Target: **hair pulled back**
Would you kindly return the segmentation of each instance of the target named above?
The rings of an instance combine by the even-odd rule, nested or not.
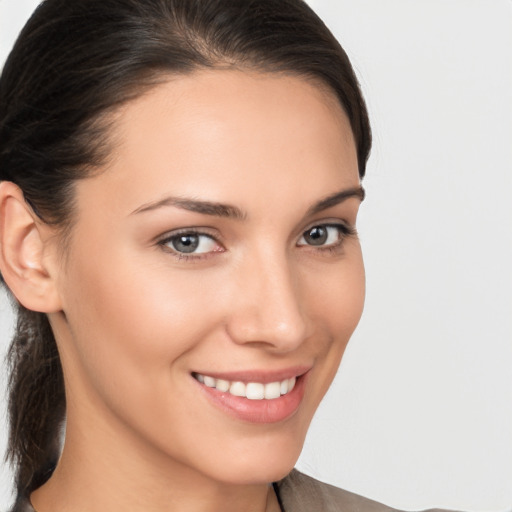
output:
[[[371,144],[371,136],[366,108],[348,57],[325,25],[302,0],[45,0],[39,6],[22,31],[4,67],[0,81],[0,179],[13,182],[20,187],[27,202],[41,219],[66,230],[73,223],[73,182],[91,175],[109,156],[109,115],[122,104],[139,96],[170,74],[183,74],[206,68],[234,68],[293,74],[314,80],[330,88],[338,98],[349,119],[356,144],[360,177],[364,175]],[[18,495],[27,495],[49,478],[59,458],[59,431],[65,416],[65,400],[63,376],[55,339],[45,314],[28,310],[17,303],[17,327],[8,355],[10,369],[9,394],[9,415],[10,425],[8,458],[14,467]]]

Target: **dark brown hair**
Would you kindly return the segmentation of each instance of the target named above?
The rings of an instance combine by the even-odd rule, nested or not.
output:
[[[366,108],[354,73],[345,52],[324,24],[302,0],[44,0],[22,31],[4,67],[0,81],[0,179],[15,182],[23,192],[27,202],[41,219],[66,230],[72,223],[74,182],[87,176],[104,163],[109,154],[109,114],[122,104],[140,95],[170,74],[186,74],[202,68],[241,68],[273,73],[289,73],[317,81],[333,91],[348,116],[356,144],[360,177],[364,175],[371,144],[371,135]],[[27,310],[17,303],[17,326],[8,356],[10,370],[9,393],[9,413],[10,425],[8,458],[14,467],[18,495],[26,495],[49,479],[59,455],[59,430],[66,414],[63,375],[55,340],[45,314]]]

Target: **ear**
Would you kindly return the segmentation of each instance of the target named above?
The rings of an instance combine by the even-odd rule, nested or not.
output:
[[[49,250],[50,228],[39,219],[25,200],[22,192],[18,186],[11,182],[4,181],[0,183],[0,271],[8,287],[22,305],[29,310],[48,313],[56,312],[62,310],[54,278],[48,270],[49,267],[57,268],[50,264],[50,258],[55,258],[55,250]]]

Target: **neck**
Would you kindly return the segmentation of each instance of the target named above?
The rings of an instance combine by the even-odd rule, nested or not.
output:
[[[145,445],[131,433],[112,429],[109,424],[95,425],[84,421],[74,422],[72,414],[68,414],[66,440],[61,459],[54,473],[48,482],[32,494],[31,501],[37,512],[65,512],[72,511],[91,512],[99,510],[142,512],[166,512],[186,510],[190,512],[279,512],[280,508],[272,486],[266,483],[256,483],[244,484],[219,482],[187,465],[172,460]]]

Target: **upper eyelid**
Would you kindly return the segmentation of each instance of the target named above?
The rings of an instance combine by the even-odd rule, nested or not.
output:
[[[332,227],[346,229],[348,230],[352,228],[351,227],[348,223],[337,221],[335,222],[324,222],[314,223],[307,227],[301,231],[301,235],[302,235],[307,232],[316,227]]]
[[[316,220],[310,223],[303,228],[299,231],[298,236],[302,236],[305,232],[315,227],[320,226],[330,226],[335,227],[339,226],[344,228],[350,232],[356,232],[356,228],[354,224],[346,220],[337,218],[337,219],[333,218],[324,219]]]
[[[202,227],[189,227],[185,228],[179,228],[172,230],[166,232],[156,237],[155,240],[158,244],[169,240],[175,237],[182,235],[190,234],[199,236],[201,235],[206,236],[216,241],[222,245],[222,242],[220,234],[211,232],[212,231],[216,231],[212,228]]]

